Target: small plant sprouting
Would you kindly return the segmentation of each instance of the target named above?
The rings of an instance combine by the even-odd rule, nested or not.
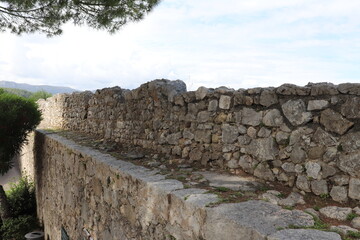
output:
[[[322,193],[324,194],[320,194],[320,198],[325,199],[329,198],[331,196],[327,193]]]
[[[227,192],[231,191],[231,189],[224,187],[215,187],[215,190],[221,192]]]
[[[347,236],[355,238],[358,238],[356,239],[360,238],[360,232],[357,232],[349,231],[347,235]]]
[[[285,198],[287,196],[283,193],[282,193],[275,195],[279,198]]]
[[[346,219],[349,221],[353,220],[355,218],[359,216],[355,213],[351,213],[349,214],[348,214]]]
[[[337,149],[340,153],[341,152],[343,151],[343,147],[340,143],[337,147]]]
[[[317,211],[321,210],[320,209],[320,207],[318,206],[314,206],[313,209]]]
[[[284,209],[291,210],[295,209],[294,208],[294,206],[284,206]]]
[[[259,191],[264,191],[264,192],[269,190],[269,187],[267,186],[263,186],[265,185],[259,187]]]

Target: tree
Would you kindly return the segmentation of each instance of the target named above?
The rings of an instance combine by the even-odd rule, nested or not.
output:
[[[141,20],[145,14],[152,10],[161,0],[0,0],[0,31],[10,30],[13,33],[19,34],[23,33],[40,32],[45,33],[49,36],[58,35],[62,33],[61,26],[65,23],[70,21],[77,25],[81,25],[86,24],[92,28],[101,29],[105,29],[112,33],[118,30],[128,22]]]
[[[34,101],[36,101],[40,99],[45,99],[45,100],[50,97],[52,96],[52,94],[47,92],[43,90],[40,91],[38,91],[33,93],[29,96],[29,100],[30,99]]]
[[[31,100],[11,94],[5,93],[1,93],[0,96],[0,175],[2,175],[9,171],[14,165],[13,160],[16,154],[18,154],[21,149],[22,145],[26,142],[26,138],[29,133],[34,130],[41,120],[41,114],[35,102]],[[0,184],[0,214],[3,221],[9,218],[11,215],[8,202],[2,186]]]

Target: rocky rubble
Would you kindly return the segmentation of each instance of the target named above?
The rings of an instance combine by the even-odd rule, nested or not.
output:
[[[360,84],[346,84],[334,85],[329,83],[309,84],[305,88],[286,83],[278,88],[230,89],[223,87],[213,89],[202,87],[195,91],[187,92],[185,84],[181,81],[155,80],[130,91],[117,87],[98,90],[94,93],[88,92],[54,96],[46,101],[40,101],[39,104],[44,114],[43,128],[61,128],[86,132],[98,135],[121,144],[131,144],[156,151],[167,155],[185,159],[187,164],[197,163],[219,169],[225,169],[234,173],[240,169],[257,177],[270,181],[278,181],[290,187],[297,187],[300,191],[313,193],[317,195],[329,195],[337,202],[345,202],[349,199],[360,200],[360,171],[359,114]]]

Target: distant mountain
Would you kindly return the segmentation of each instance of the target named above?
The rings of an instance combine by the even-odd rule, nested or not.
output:
[[[79,90],[74,89],[67,87],[56,86],[42,85],[32,85],[23,83],[19,83],[8,81],[0,81],[0,88],[13,88],[20,89],[32,92],[42,91],[41,90],[48,92],[52,94],[63,93],[71,93]]]

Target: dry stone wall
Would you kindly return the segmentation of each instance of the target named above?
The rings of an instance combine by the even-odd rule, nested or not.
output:
[[[148,240],[152,239],[161,240],[197,240],[201,239],[214,240],[227,240],[231,239],[252,240],[287,240],[291,234],[293,240],[308,239],[318,239],[341,240],[340,235],[311,229],[287,229],[288,226],[309,227],[314,226],[315,222],[312,216],[302,211],[284,209],[279,206],[260,200],[254,200],[237,203],[221,204],[210,208],[209,205],[222,202],[218,195],[199,188],[186,188],[180,180],[168,179],[157,170],[150,170],[116,158],[85,146],[81,146],[74,142],[51,132],[41,131],[36,131],[35,135],[34,160],[37,207],[39,220],[44,225],[45,240],[70,239],[123,240]],[[31,155],[30,151],[26,152]]]
[[[302,191],[324,196],[330,195],[335,201],[344,202],[350,198],[360,200],[360,84],[347,84],[334,85],[330,83],[309,84],[303,88],[289,83],[276,88],[259,88],[234,90],[223,87],[212,89],[201,87],[196,91],[186,91],[186,85],[181,81],[155,80],[130,91],[117,87],[98,90],[94,93],[88,92],[58,95],[39,103],[44,115],[43,128],[60,128],[91,133],[122,144],[136,145],[166,154],[173,157],[186,159],[190,164],[195,162],[215,168],[227,169],[235,174],[241,170],[268,181],[279,181],[289,186],[294,186]]]

